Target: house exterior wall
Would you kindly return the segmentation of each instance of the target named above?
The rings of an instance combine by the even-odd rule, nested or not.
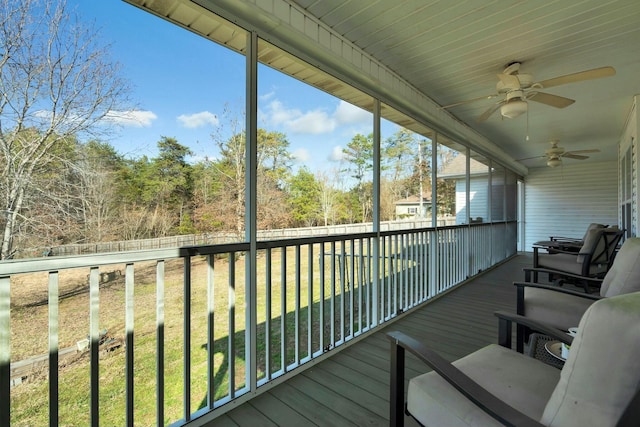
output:
[[[487,176],[472,178],[471,176],[470,183],[470,210],[469,215],[471,219],[482,218],[483,223],[488,221],[488,187]],[[466,212],[466,188],[464,180],[458,179],[456,182],[456,224],[460,224],[467,223]]]
[[[566,159],[563,166],[555,168],[532,168],[525,179],[525,234],[524,251],[530,251],[534,241],[547,240],[550,236],[582,237],[588,225],[593,222],[611,225],[618,225],[618,165],[616,161],[583,164]]]
[[[422,205],[422,213],[423,214],[419,215],[420,209],[419,203],[411,204],[400,204],[395,206],[396,219],[402,219],[413,218],[411,219],[420,218],[426,218],[428,210],[429,202],[424,202]]]

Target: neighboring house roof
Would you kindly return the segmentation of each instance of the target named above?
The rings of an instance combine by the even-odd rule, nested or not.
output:
[[[462,154],[459,154],[438,173],[438,177],[448,179],[464,177],[466,173],[466,156]],[[470,176],[488,175],[488,166],[472,158],[470,160]]]
[[[419,196],[415,195],[416,196],[410,196],[404,199],[401,199],[394,202],[395,205],[415,205],[420,203],[420,199]],[[425,203],[430,203],[431,199],[423,195],[422,202]]]

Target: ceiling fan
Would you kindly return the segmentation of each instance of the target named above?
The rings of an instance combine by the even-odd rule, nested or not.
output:
[[[562,165],[562,158],[569,158],[579,160],[584,160],[590,157],[583,154],[585,154],[601,152],[599,149],[589,149],[583,150],[567,151],[562,147],[558,147],[559,141],[557,140],[552,140],[548,142],[551,144],[551,148],[545,150],[545,154],[541,156],[536,156],[528,158],[520,159],[517,161],[532,160],[530,159],[546,158],[548,167],[556,167]]]
[[[534,82],[532,74],[520,73],[521,62],[510,62],[501,73],[496,75],[499,80],[496,85],[497,93],[459,102],[441,107],[445,109],[486,99],[501,97],[500,101],[493,105],[477,118],[478,123],[486,120],[499,109],[503,118],[514,118],[528,112],[528,101],[534,101],[558,108],[564,108],[574,103],[575,100],[543,92],[539,90],[566,84],[612,76],[617,72],[611,65],[557,77],[538,82]]]

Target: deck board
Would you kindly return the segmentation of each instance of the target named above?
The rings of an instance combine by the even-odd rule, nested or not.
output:
[[[394,330],[400,330],[426,343],[448,360],[455,360],[491,343],[497,343],[497,318],[492,314],[498,310],[515,311],[516,290],[512,283],[523,279],[522,267],[531,265],[531,255],[519,255],[494,269],[415,310],[399,320],[314,366],[294,377],[230,411],[220,419],[243,426],[296,426],[300,425],[335,426],[388,426],[389,399],[388,398],[390,345],[384,333]],[[426,366],[409,354],[406,360],[406,377],[410,378],[429,370]],[[416,426],[415,421],[407,417],[406,426]],[[211,426],[219,424],[214,420]]]

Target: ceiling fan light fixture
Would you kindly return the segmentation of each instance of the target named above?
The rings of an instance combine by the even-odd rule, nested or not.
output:
[[[499,108],[502,116],[510,119],[518,117],[523,114],[527,112],[528,108],[528,103],[520,99],[521,100],[510,100]]]
[[[555,157],[551,157],[547,162],[547,166],[552,167],[552,168],[560,166],[562,163],[562,162],[559,158]]]

